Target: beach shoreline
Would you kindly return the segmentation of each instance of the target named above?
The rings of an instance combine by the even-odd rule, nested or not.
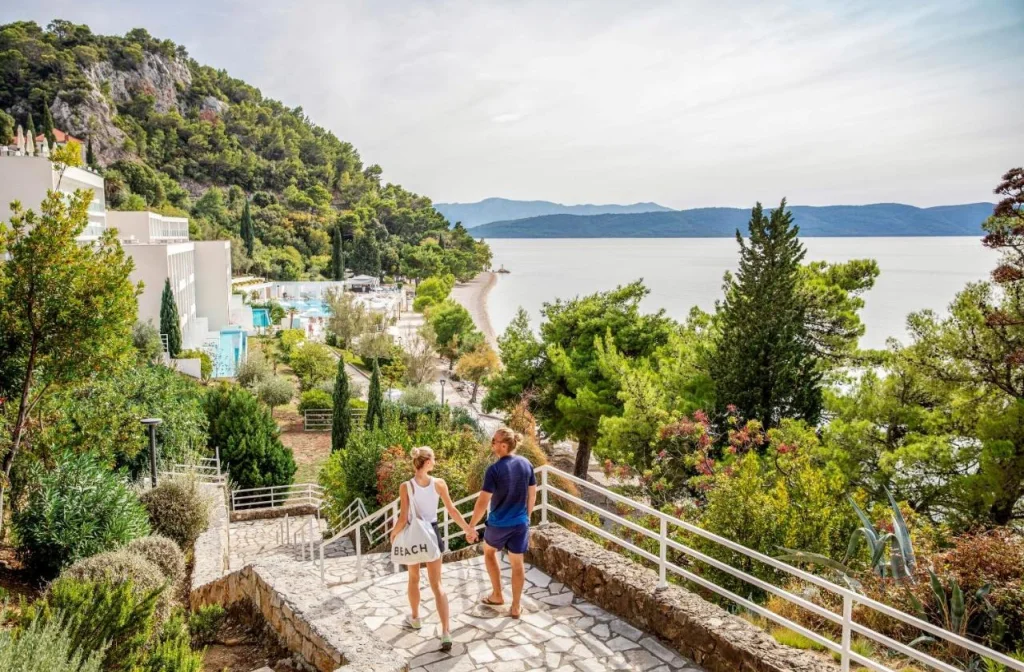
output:
[[[495,332],[491,323],[487,309],[487,302],[488,296],[497,279],[497,274],[492,271],[484,271],[468,282],[456,285],[452,291],[452,298],[467,310],[478,330],[483,333],[488,343],[496,350],[498,346]]]

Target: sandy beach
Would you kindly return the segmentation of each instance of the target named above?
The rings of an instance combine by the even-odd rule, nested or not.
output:
[[[487,297],[497,278],[497,274],[490,271],[480,272],[472,281],[456,285],[452,291],[452,298],[465,308],[471,316],[475,325],[485,336],[489,344],[496,350],[498,346],[495,332],[490,321],[487,309]]]

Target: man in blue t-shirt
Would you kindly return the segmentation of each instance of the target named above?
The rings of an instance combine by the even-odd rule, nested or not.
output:
[[[491,447],[498,460],[486,470],[483,485],[474,509],[470,527],[474,530],[489,508],[484,538],[485,563],[492,586],[492,593],[483,599],[484,604],[494,606],[504,604],[497,553],[506,549],[512,569],[512,602],[509,616],[519,618],[521,611],[520,601],[525,580],[524,555],[528,548],[530,519],[536,500],[536,483],[533,467],[530,462],[514,453],[522,437],[505,426],[495,433]]]

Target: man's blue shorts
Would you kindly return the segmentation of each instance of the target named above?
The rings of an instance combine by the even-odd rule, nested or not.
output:
[[[490,546],[500,551],[505,550],[514,554],[524,554],[528,550],[529,542],[529,524],[521,524],[509,527],[498,527],[487,525],[484,534],[484,541]]]

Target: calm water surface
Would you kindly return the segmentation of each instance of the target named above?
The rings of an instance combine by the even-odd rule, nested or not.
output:
[[[683,319],[694,305],[710,311],[721,297],[723,272],[737,268],[738,246],[734,239],[715,238],[711,239],[496,239],[488,241],[494,253],[494,267],[504,266],[511,274],[500,274],[487,302],[492,325],[500,335],[520,307],[526,308],[536,328],[542,303],[610,289],[642,277],[651,292],[641,307],[650,312],[663,307],[672,318]],[[940,237],[916,238],[804,238],[808,259],[834,262],[862,258],[875,258],[882,273],[867,297],[862,316],[867,329],[861,347],[882,348],[889,337],[906,338],[905,324],[908,313],[927,308],[944,311],[955,294],[968,282],[986,279],[998,255],[982,246],[978,238]]]

